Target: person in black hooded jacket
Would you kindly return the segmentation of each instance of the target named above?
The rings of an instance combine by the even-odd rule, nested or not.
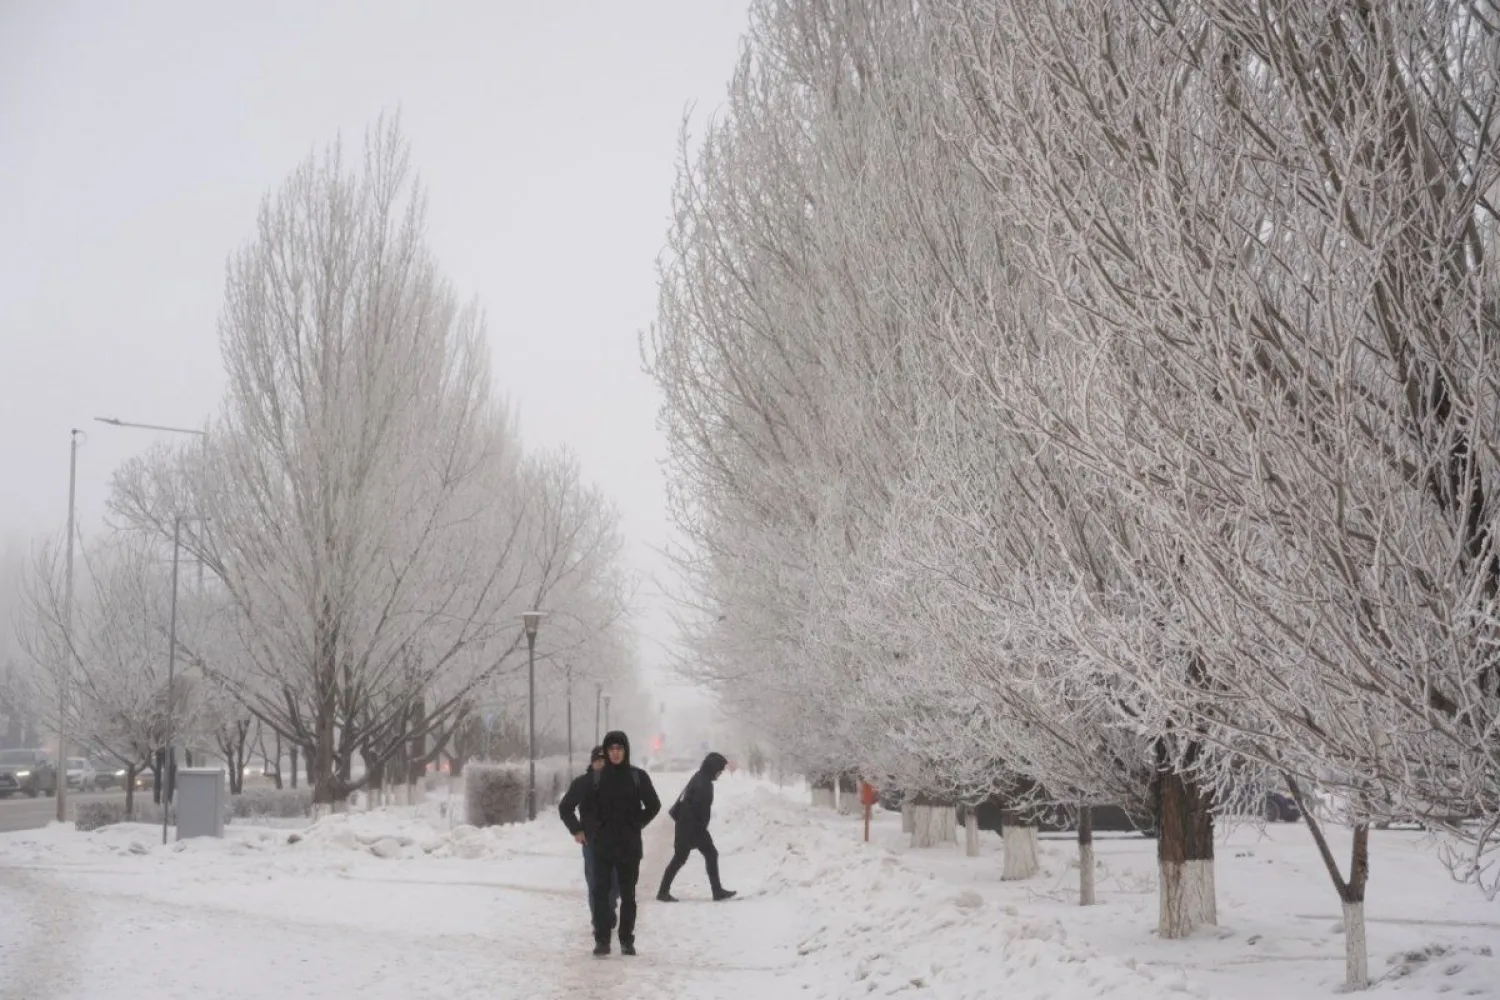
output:
[[[714,795],[714,783],[727,767],[727,758],[716,752],[710,752],[690,780],[669,813],[675,820],[674,854],[663,875],[657,899],[663,902],[676,902],[670,891],[672,882],[686,862],[692,850],[697,849],[703,856],[714,901],[723,901],[733,898],[737,893],[723,888],[720,878],[717,850],[708,829]]]
[[[642,831],[660,811],[661,803],[648,774],[630,764],[628,736],[620,731],[611,731],[602,742],[607,761],[584,790],[583,805],[597,826],[593,838],[595,866],[593,917],[596,956],[608,955],[610,950],[610,928],[607,894],[613,879],[618,879],[620,909],[617,929],[622,954],[635,955],[636,888],[643,851]]]

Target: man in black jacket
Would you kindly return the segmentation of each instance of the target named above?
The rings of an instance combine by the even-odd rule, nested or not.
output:
[[[602,746],[592,749],[590,769],[574,779],[558,806],[560,817],[582,850],[589,905],[592,923],[596,866],[593,840],[597,831],[597,824],[587,808],[585,792],[605,763],[605,754]],[[619,897],[618,878],[611,882],[608,899],[609,909],[609,924],[612,928],[616,922],[616,908]]]
[[[733,898],[737,893],[723,888],[720,878],[717,849],[708,830],[714,794],[714,783],[727,767],[727,758],[716,752],[710,752],[692,777],[669,813],[675,820],[674,854],[666,869],[656,898],[663,902],[677,902],[670,892],[672,881],[686,862],[692,850],[697,849],[703,855],[714,901],[722,901]]]
[[[661,804],[648,773],[629,764],[629,738],[621,731],[612,731],[604,737],[605,764],[585,787],[583,799],[584,807],[597,824],[594,837],[595,871],[593,916],[595,941],[594,956],[606,956],[610,951],[609,909],[606,894],[613,878],[618,878],[620,904],[618,934],[622,955],[635,955],[636,888],[643,851],[642,831],[660,811]]]

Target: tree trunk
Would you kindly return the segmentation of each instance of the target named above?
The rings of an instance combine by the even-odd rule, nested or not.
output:
[[[913,803],[913,829],[911,847],[916,848],[927,848],[956,843],[956,811],[954,803],[918,796]]]
[[[1189,936],[1199,926],[1217,924],[1211,795],[1190,776],[1182,774],[1163,760],[1165,750],[1158,747],[1159,765],[1152,779],[1158,834],[1157,845],[1159,869],[1159,936],[1164,939],[1180,939]]]
[[[292,789],[296,789],[298,785],[299,758],[297,745],[293,743],[288,750],[289,756],[290,784]],[[278,734],[278,749],[280,738]],[[279,769],[279,759],[278,761],[278,771]]]
[[[967,857],[978,857],[980,853],[980,833],[977,813],[971,808],[966,811],[964,820],[965,836],[965,852]]]
[[[1346,973],[1346,990],[1361,990],[1369,986],[1368,953],[1364,904],[1369,872],[1369,823],[1357,823],[1353,829],[1349,879],[1343,878],[1320,823],[1309,808],[1310,803],[1303,793],[1299,782],[1288,774],[1285,779],[1319,851],[1320,856],[1340,898],[1344,916]]]
[[[812,782],[812,805],[817,808],[836,809],[836,792],[834,780],[830,778],[820,778]]]
[[[125,809],[127,818],[133,819],[134,813],[135,784],[139,769],[129,765],[126,769],[126,782],[125,786],[126,796],[126,802]]]
[[[1096,903],[1095,877],[1096,871],[1093,836],[1092,806],[1085,804],[1080,807],[1077,834],[1080,872],[1079,891],[1080,906],[1090,906]]]
[[[838,792],[838,811],[844,815],[859,815],[862,811],[862,806],[859,801],[857,780],[853,775],[846,773],[840,775],[837,782]]]
[[[1002,881],[1017,881],[1030,879],[1040,871],[1038,832],[1037,827],[1015,810],[1005,810],[1002,814],[1002,838],[1004,850],[1002,874]]]

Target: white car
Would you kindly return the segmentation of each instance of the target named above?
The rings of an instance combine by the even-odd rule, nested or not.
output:
[[[69,789],[86,790],[92,790],[98,788],[98,774],[87,759],[74,757],[67,760],[66,780]]]

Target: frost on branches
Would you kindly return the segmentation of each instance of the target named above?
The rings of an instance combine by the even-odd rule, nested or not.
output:
[[[173,517],[184,512],[207,519],[185,544],[209,569],[222,604],[212,634],[195,647],[195,663],[257,718],[306,755],[318,804],[341,801],[361,783],[351,776],[354,754],[363,755],[368,782],[394,760],[419,771],[436,758],[473,711],[475,694],[524,664],[520,612],[539,607],[549,612],[548,651],[560,657],[621,617],[623,599],[616,514],[566,454],[529,454],[522,446],[509,408],[492,390],[482,312],[460,298],[438,271],[424,240],[424,197],[413,179],[406,145],[393,123],[374,128],[352,166],[338,145],[299,168],[263,203],[254,236],[231,260],[219,333],[228,377],[227,398],[201,445],[155,453],[118,471],[112,508],[136,529],[169,536]],[[233,664],[220,662],[216,649],[226,642],[237,651]]]
[[[724,114],[684,161],[648,359],[664,394],[673,516],[684,537],[686,662],[809,775],[860,771],[917,794],[964,802],[1027,788],[1028,802],[1149,808],[1160,832],[1160,934],[1179,938],[1216,919],[1213,821],[1249,783],[1278,782],[1298,797],[1348,920],[1348,983],[1367,983],[1362,918],[1370,824],[1413,817],[1445,830],[1454,874],[1495,892],[1500,798],[1496,454],[1500,389],[1494,264],[1500,28],[1465,4],[1406,0],[1370,7],[1327,1],[1276,9],[1216,2],[938,0],[921,6],[762,2]],[[1343,864],[1327,849],[1325,822],[1354,828],[1354,854]]]

